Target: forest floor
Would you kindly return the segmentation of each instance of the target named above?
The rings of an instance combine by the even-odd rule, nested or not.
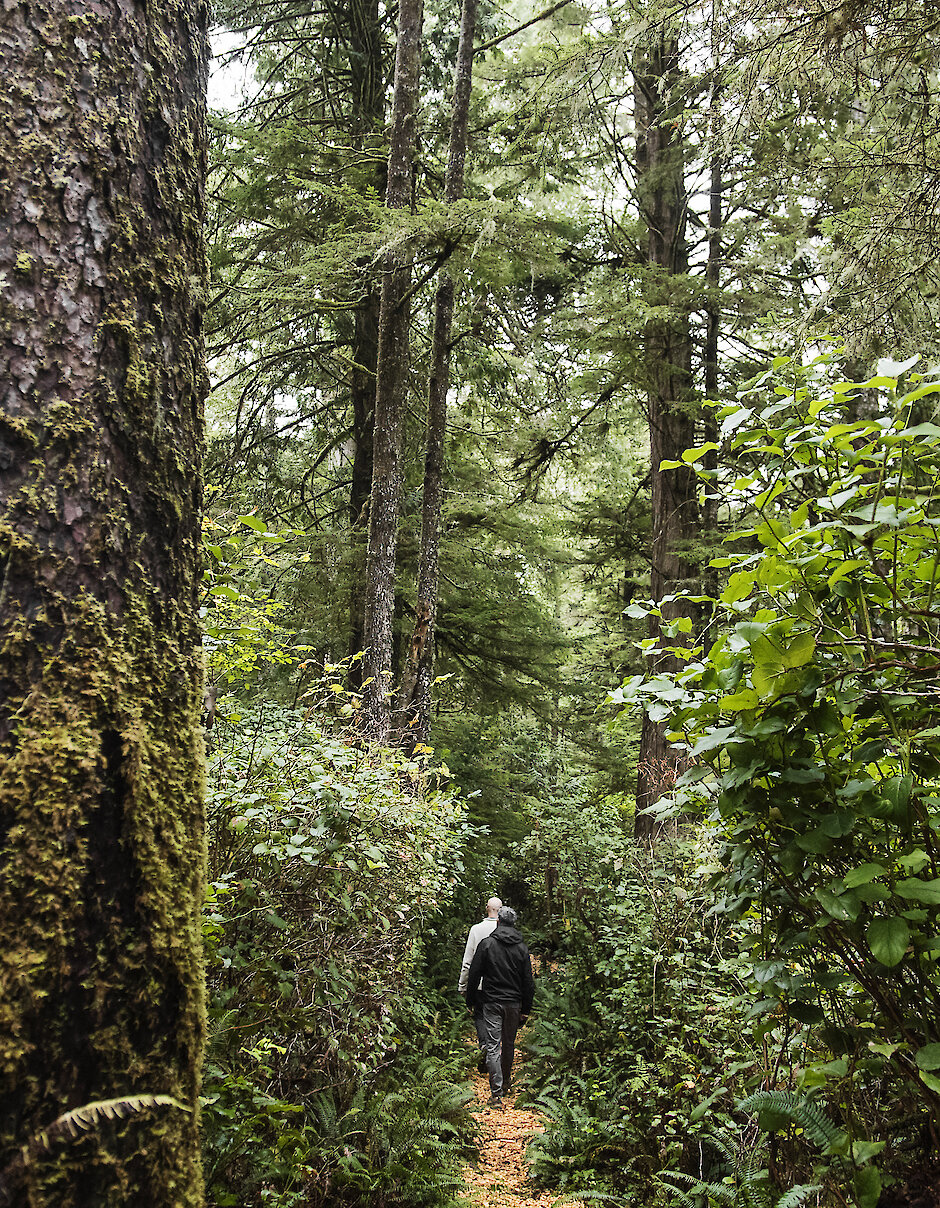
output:
[[[536,1188],[529,1179],[524,1160],[525,1147],[532,1136],[543,1130],[541,1116],[530,1110],[516,1107],[514,1094],[508,1095],[502,1111],[491,1109],[488,1105],[490,1095],[487,1076],[473,1072],[471,1079],[477,1103],[471,1110],[479,1125],[479,1159],[463,1169],[470,1205],[474,1208],[547,1208],[556,1197],[553,1193]],[[513,1076],[519,1076],[517,1066]]]

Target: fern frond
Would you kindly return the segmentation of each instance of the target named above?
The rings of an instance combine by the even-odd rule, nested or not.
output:
[[[586,1190],[567,1194],[552,1200],[552,1208],[569,1203],[581,1203],[595,1201],[614,1205],[618,1208],[629,1208],[628,1201],[619,1196],[596,1190]]]
[[[776,1203],[775,1208],[799,1208],[804,1202],[808,1196],[822,1190],[822,1185],[815,1184],[811,1185],[799,1185],[784,1193]]]
[[[757,1114],[765,1110],[769,1110],[788,1119],[802,1128],[806,1138],[822,1150],[838,1145],[844,1134],[825,1114],[814,1101],[805,1097],[799,1098],[788,1091],[760,1091],[738,1104],[738,1109],[751,1114]]]
[[[93,1129],[104,1120],[123,1119],[152,1107],[171,1106],[191,1115],[191,1109],[169,1095],[140,1095],[93,1102],[61,1115],[47,1128],[32,1137],[26,1148],[35,1153],[44,1148],[49,1149],[53,1141],[63,1138],[74,1138]]]
[[[191,1109],[172,1096],[144,1094],[91,1102],[61,1115],[47,1127],[31,1137],[13,1160],[0,1173],[0,1205],[8,1203],[12,1194],[11,1181],[29,1166],[38,1155],[51,1149],[54,1142],[61,1140],[71,1140],[97,1128],[103,1121],[125,1119],[153,1107],[172,1107],[191,1115]]]
[[[659,1181],[665,1178],[680,1180],[688,1185],[694,1194],[706,1196],[710,1200],[715,1200],[732,1208],[736,1208],[738,1198],[734,1188],[724,1183],[707,1183],[693,1175],[675,1171],[668,1171],[663,1173]],[[666,1184],[670,1190],[675,1192],[681,1196],[685,1196],[681,1189],[674,1187],[670,1184]]]
[[[768,1171],[762,1166],[762,1152],[751,1155],[740,1169],[739,1180],[747,1208],[773,1208]]]

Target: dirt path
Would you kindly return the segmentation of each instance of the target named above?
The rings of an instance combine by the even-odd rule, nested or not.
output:
[[[535,1112],[514,1107],[515,1095],[508,1095],[502,1112],[488,1108],[489,1090],[487,1077],[473,1072],[471,1079],[477,1102],[471,1110],[480,1124],[480,1155],[478,1163],[464,1167],[464,1176],[472,1208],[547,1208],[556,1197],[553,1193],[535,1188],[528,1180],[523,1159],[526,1144],[534,1134],[543,1130],[541,1119]]]

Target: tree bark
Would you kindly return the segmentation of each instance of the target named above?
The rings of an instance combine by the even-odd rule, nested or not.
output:
[[[692,398],[692,345],[688,309],[675,280],[689,272],[686,233],[688,202],[681,123],[682,97],[678,42],[664,34],[656,45],[644,53],[635,70],[635,109],[639,208],[647,233],[646,302],[672,312],[647,322],[644,349],[651,462],[652,543],[651,548],[651,596],[663,615],[651,618],[649,636],[675,646],[684,643],[681,634],[667,639],[664,626],[690,613],[687,605],[667,598],[685,589],[696,572],[691,552],[698,525],[697,486],[692,468],[661,470],[662,460],[679,460],[683,451],[694,444],[698,408]],[[658,831],[654,820],[645,812],[673,783],[680,764],[660,725],[644,715],[639,754],[635,836],[646,839]],[[656,671],[667,672],[678,669],[679,659],[667,653],[657,660]]]
[[[367,511],[372,482],[374,418],[380,301],[379,284],[367,277],[366,286],[356,311],[352,355],[355,364],[351,380],[353,458],[349,509],[351,533],[349,616],[349,656],[363,650]],[[376,154],[383,140],[384,104],[384,66],[378,0],[349,0],[347,11],[349,42],[349,67],[352,84],[352,137],[363,158]],[[386,166],[377,157],[372,181],[379,197],[385,190]],[[355,662],[350,667],[351,682],[357,687],[361,677],[361,663]]]
[[[0,282],[0,897],[0,1200],[50,1208],[188,1208],[203,1203],[195,1117],[204,1023],[200,917],[204,891],[202,684],[198,623],[202,409],[205,387],[202,340],[207,8],[200,0],[148,3],[23,0],[6,10],[0,38],[0,71],[8,85],[0,102]],[[54,1140],[24,1164],[23,1149],[64,1113],[102,1099],[169,1094],[188,1110],[160,1104],[122,1121],[99,1120],[76,1140]]]
[[[704,358],[704,393],[707,400],[717,404],[720,395],[719,374],[719,354],[721,311],[720,299],[723,219],[722,198],[724,187],[721,141],[722,132],[721,85],[717,77],[712,87],[709,120],[709,203],[708,250],[705,275],[707,289],[706,324]],[[703,526],[706,542],[714,543],[717,535],[717,490],[713,481],[709,487],[703,511]],[[715,407],[706,407],[704,412],[703,433],[705,443],[717,443],[718,431],[717,413]],[[713,448],[703,455],[704,469],[709,472],[718,472],[718,453]],[[718,71],[717,45],[713,52],[713,70]],[[713,12],[713,22],[717,19]]]
[[[396,554],[402,477],[401,448],[410,318],[411,253],[397,248],[385,256],[380,307],[372,481],[367,558],[364,627],[364,671],[361,724],[364,737],[383,744],[389,739]],[[400,0],[388,166],[386,205],[391,211],[411,205],[413,160],[420,79],[422,0]]]
[[[402,678],[396,727],[401,740],[409,744],[427,743],[430,735],[431,693],[434,663],[434,636],[439,590],[440,537],[447,406],[450,377],[450,350],[455,290],[452,276],[444,269],[436,293],[432,340],[432,366],[429,381],[421,539],[415,621]],[[463,0],[454,85],[454,94],[444,201],[451,204],[463,197],[477,9],[477,0]]]

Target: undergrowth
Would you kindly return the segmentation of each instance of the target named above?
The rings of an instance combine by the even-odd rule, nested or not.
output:
[[[458,1160],[472,1142],[463,1017],[423,980],[420,932],[459,872],[461,847],[469,834],[456,798],[440,790],[425,764],[387,752],[373,754],[316,727],[313,716],[269,705],[220,723],[210,770],[210,895],[205,928],[208,963],[210,1036],[203,1095],[204,1163],[210,1208],[365,1208],[449,1208],[460,1187]]]

